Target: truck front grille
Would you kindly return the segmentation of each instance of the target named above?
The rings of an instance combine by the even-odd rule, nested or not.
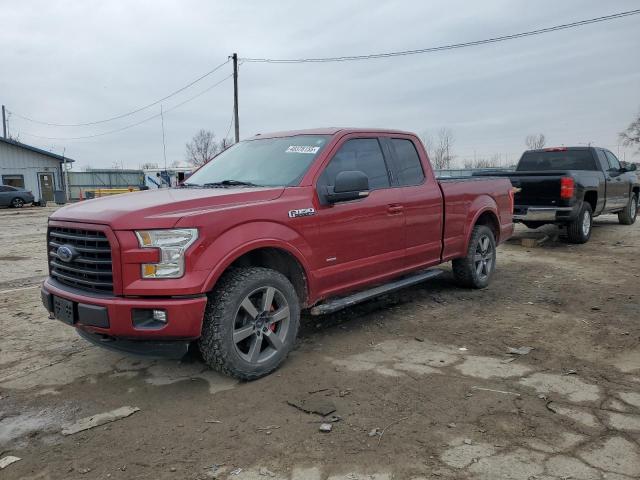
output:
[[[104,293],[113,293],[113,279],[111,249],[107,238],[102,232],[89,230],[61,227],[50,227],[48,231],[48,252],[50,276],[61,283],[80,289]],[[60,247],[68,247],[72,254],[70,260],[67,256],[59,254]]]

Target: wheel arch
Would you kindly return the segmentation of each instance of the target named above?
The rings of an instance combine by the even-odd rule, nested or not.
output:
[[[467,225],[467,232],[466,232],[463,252],[467,252],[475,225],[486,225],[493,231],[495,239],[496,245],[500,243],[500,223],[498,215],[498,208],[494,199],[484,195],[477,198],[471,206],[470,211],[470,220]]]
[[[597,210],[598,200],[598,192],[595,190],[589,190],[584,193],[584,195],[583,200],[589,204],[590,204],[593,213],[596,214]]]
[[[208,277],[204,290],[208,292],[212,290],[222,275],[230,269],[242,267],[257,266],[273,269],[281,273],[290,280],[298,296],[301,306],[307,307],[310,296],[308,269],[302,254],[294,247],[280,240],[274,239],[264,239],[250,242],[228,253],[216,266]]]

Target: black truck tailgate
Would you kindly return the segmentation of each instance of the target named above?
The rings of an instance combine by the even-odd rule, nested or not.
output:
[[[557,171],[549,172],[524,172],[510,172],[508,176],[513,186],[520,189],[515,195],[514,200],[515,205],[556,206],[561,203],[560,192],[561,178],[571,175],[567,172],[561,172]]]

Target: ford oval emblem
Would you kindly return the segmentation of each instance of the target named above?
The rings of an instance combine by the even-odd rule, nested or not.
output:
[[[57,248],[56,254],[59,259],[64,262],[71,262],[76,255],[76,253],[72,246],[64,245]]]

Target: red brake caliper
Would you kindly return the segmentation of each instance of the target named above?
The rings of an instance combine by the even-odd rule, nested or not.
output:
[[[275,332],[276,328],[276,324],[274,323],[270,325],[269,324],[269,329],[273,332]],[[275,310],[273,306],[274,305],[271,305],[270,310],[270,312],[273,312]]]

